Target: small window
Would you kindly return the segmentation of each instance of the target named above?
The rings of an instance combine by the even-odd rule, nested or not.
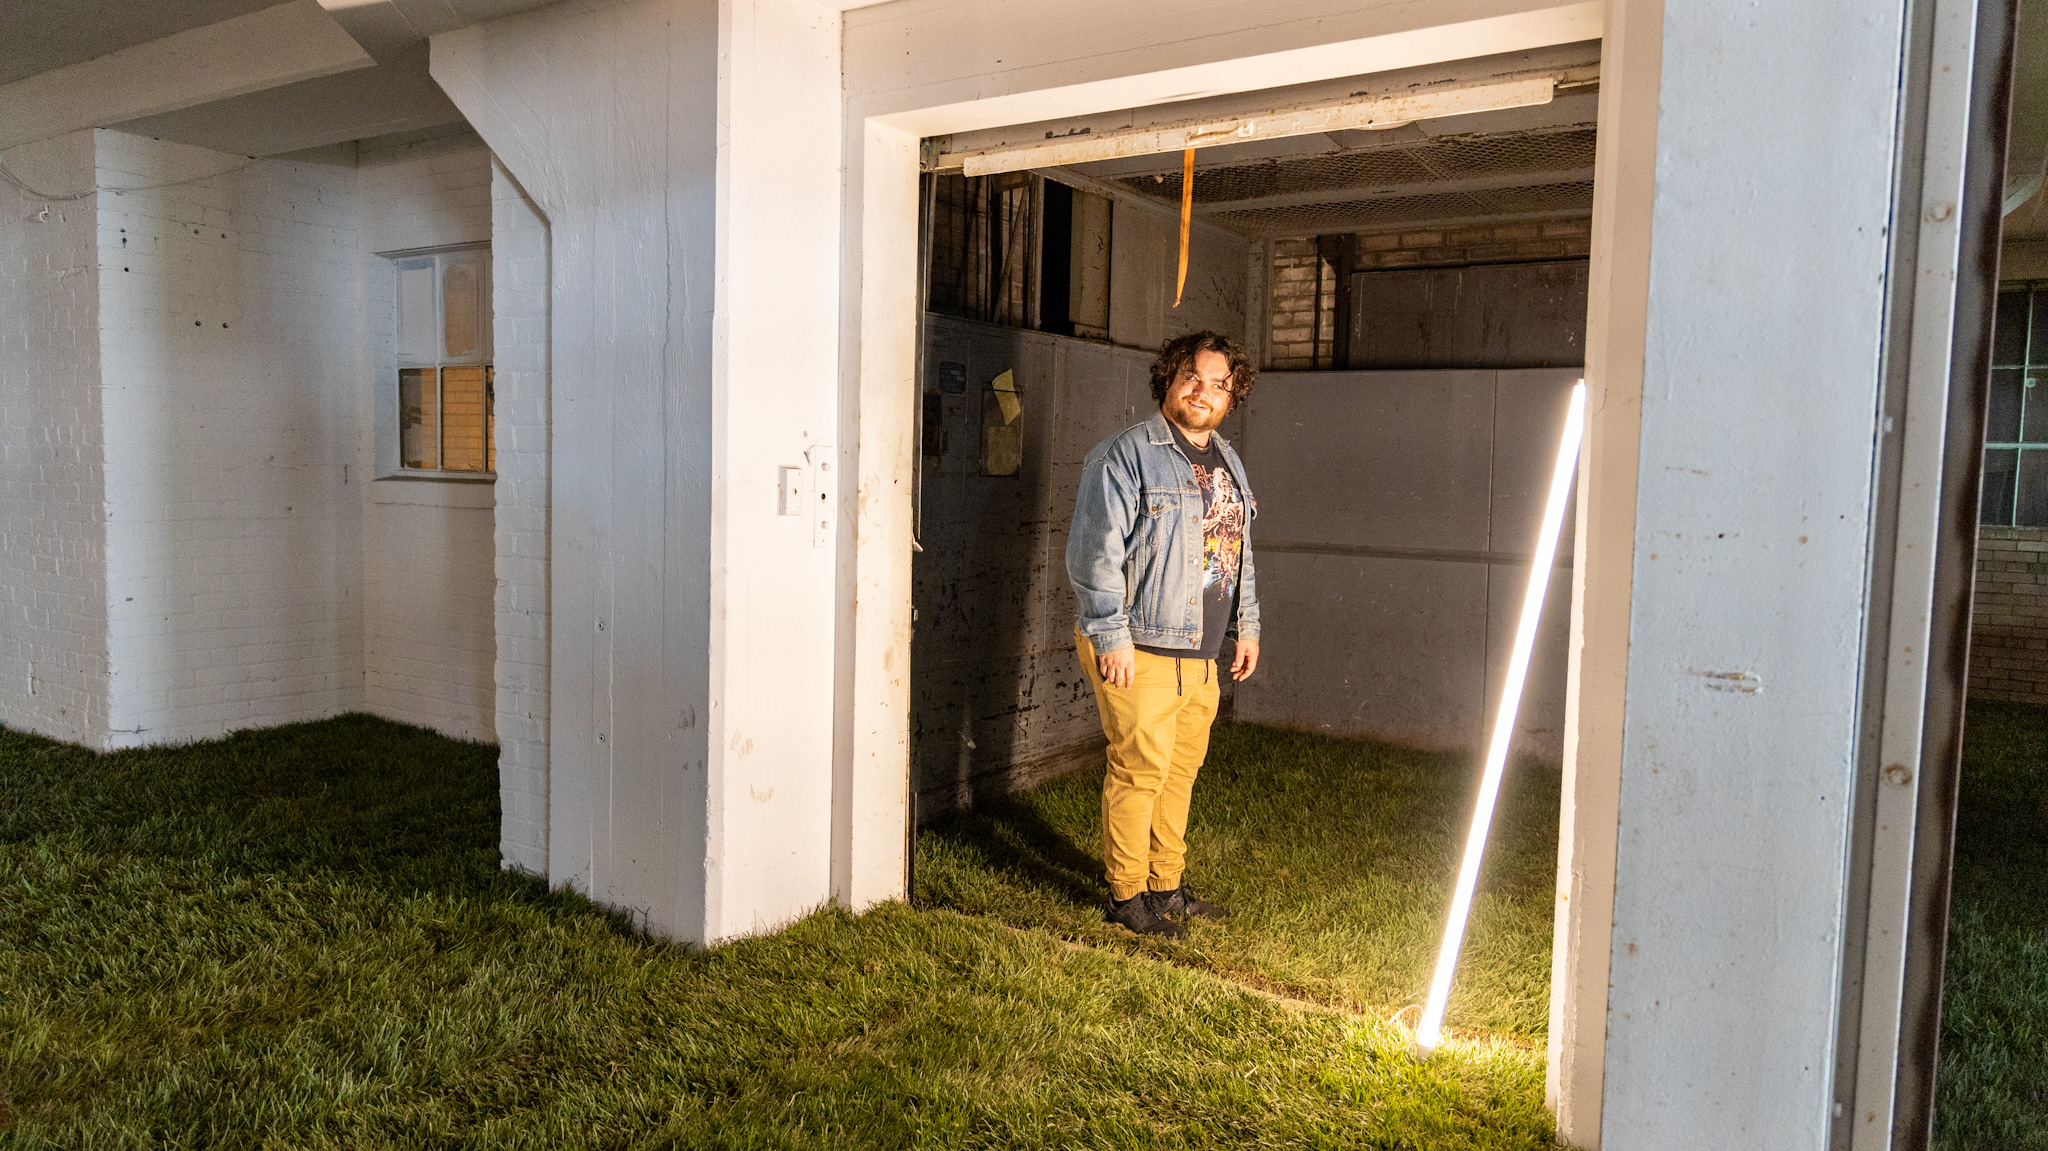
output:
[[[478,475],[494,473],[493,384],[489,332],[489,262],[487,249],[469,249],[395,258],[397,472]]]

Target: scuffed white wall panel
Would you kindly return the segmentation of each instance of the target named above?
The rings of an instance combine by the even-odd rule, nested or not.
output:
[[[1511,561],[1533,552],[1575,369],[1265,373],[1247,408],[1243,455],[1261,506],[1253,536],[1265,638],[1259,675],[1236,688],[1236,718],[1346,736],[1378,738],[1429,749],[1480,753],[1489,737],[1527,586],[1528,566]],[[1512,754],[1554,764],[1561,761],[1569,606],[1569,583],[1562,569],[1553,576],[1517,724]],[[1573,548],[1567,533],[1559,558],[1569,563]]]
[[[1900,8],[1833,2],[1767,6],[1714,0],[1665,7],[1628,668],[1601,1145],[1611,1151],[1691,1145],[1707,1130],[1725,1144],[1820,1149],[1827,1140],[1851,765],[1857,737],[1858,667],[1901,35]]]
[[[114,187],[184,181],[99,200],[112,742],[128,745],[209,738],[234,729],[318,718],[361,706],[360,504],[343,467],[355,463],[358,359],[355,170],[346,158],[257,161],[105,130],[95,134],[99,180]]]
[[[1155,351],[1167,340],[1195,331],[1216,330],[1241,341],[1245,338],[1248,241],[1200,223],[1191,230],[1188,274],[1181,303],[1174,306],[1178,263],[1178,217],[1119,201],[1113,211],[1111,232],[1110,339],[1121,345]]]
[[[490,741],[496,732],[493,485],[479,482],[375,478],[363,485],[364,706],[373,713],[466,739]],[[458,125],[379,139],[359,151],[361,214],[360,268],[364,290],[365,365],[358,404],[362,430],[359,469],[366,477],[386,477],[396,470],[395,405],[396,372],[392,268],[384,253],[490,242],[492,236],[491,155],[467,126]]]
[[[103,748],[108,715],[107,618],[100,375],[98,234],[94,201],[45,203],[0,184],[0,724]],[[86,130],[9,150],[8,168],[39,190],[70,193],[92,187],[95,175],[92,132]]]
[[[712,422],[710,854],[722,863],[708,887],[707,928],[713,939],[752,934],[790,921],[831,895],[835,566],[852,453],[837,443],[839,206],[841,196],[839,22],[832,9],[802,0],[727,0],[721,5],[716,237],[717,301],[713,332]],[[810,463],[809,516],[778,515],[777,469]]]
[[[713,424],[711,349],[719,13],[712,3],[645,0],[606,7],[544,10],[434,37],[432,72],[549,224],[549,642],[548,879],[627,909],[651,929],[697,942],[716,937],[706,917],[707,871],[724,860],[707,848],[711,493]],[[746,846],[727,866],[746,868],[745,849],[773,850],[786,833]],[[801,802],[785,788],[782,803]]]
[[[546,219],[501,164],[492,164],[493,293],[496,396],[495,426],[498,448],[494,522],[495,533],[496,725],[501,785],[501,855],[506,865],[543,876],[548,872],[549,688],[549,424],[548,329],[549,238]]]

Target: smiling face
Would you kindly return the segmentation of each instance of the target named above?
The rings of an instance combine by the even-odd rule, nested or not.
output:
[[[1231,369],[1229,358],[1221,352],[1205,350],[1197,353],[1170,386],[1161,406],[1162,414],[1190,437],[1202,440],[1222,422],[1232,404]]]

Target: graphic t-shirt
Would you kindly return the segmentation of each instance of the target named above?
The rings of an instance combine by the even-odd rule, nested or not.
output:
[[[1202,532],[1203,539],[1202,584],[1203,628],[1200,643],[1192,649],[1174,649],[1137,645],[1139,650],[1168,657],[1212,659],[1217,656],[1235,607],[1246,512],[1245,504],[1213,435],[1206,448],[1196,448],[1178,427],[1168,422],[1178,448],[1191,465],[1203,501]]]

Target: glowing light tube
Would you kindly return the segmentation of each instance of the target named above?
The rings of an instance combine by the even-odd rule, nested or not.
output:
[[[1416,1031],[1417,1044],[1425,1054],[1440,1043],[1442,1020],[1466,926],[1515,724],[1579,453],[1585,422],[1586,391],[1583,379],[1575,385],[1559,448],[1520,620],[1487,755],[1482,782],[1430,992]]]

